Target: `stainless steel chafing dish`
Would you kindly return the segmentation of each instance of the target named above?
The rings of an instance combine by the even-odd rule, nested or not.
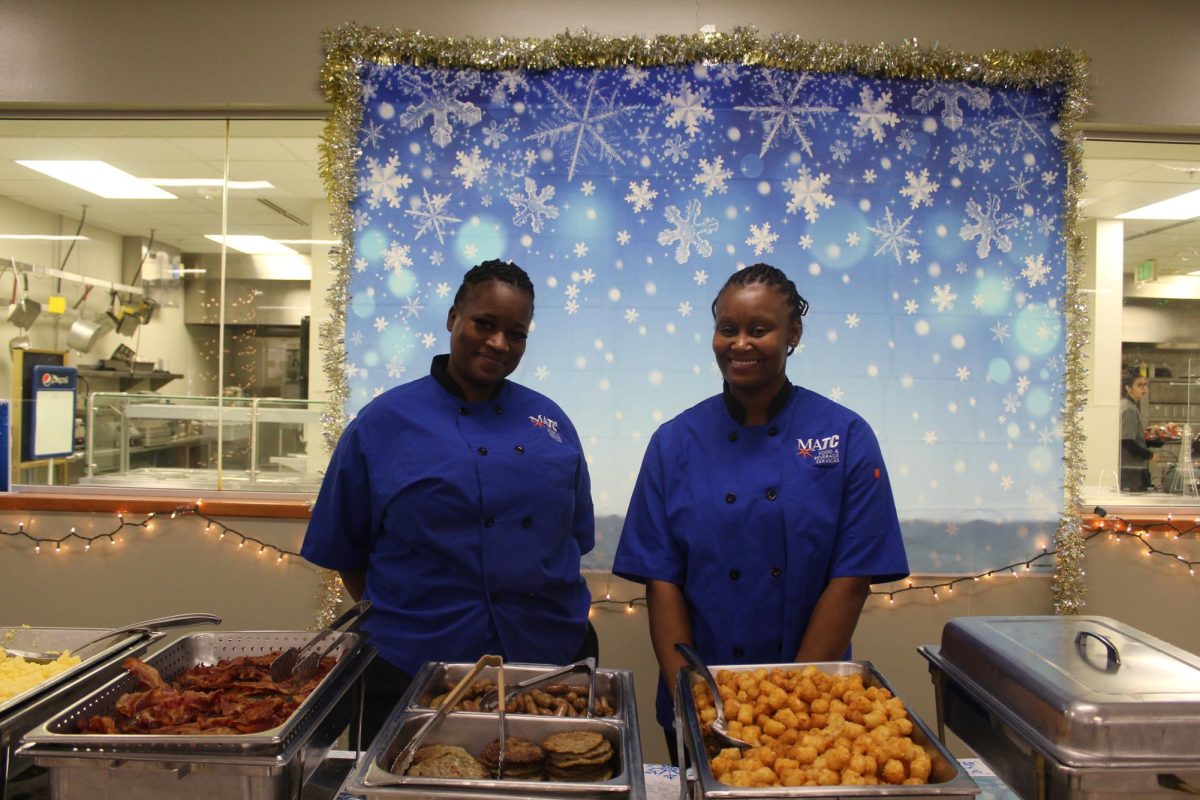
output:
[[[20,752],[50,770],[51,791],[56,800],[91,800],[98,797],[120,797],[124,799],[237,797],[246,800],[284,800],[298,797],[302,787],[348,722],[361,693],[349,691],[375,654],[357,634],[350,633],[331,652],[339,661],[283,725],[263,732],[241,735],[109,735],[76,733],[76,721],[98,714],[111,714],[120,695],[142,688],[133,674],[122,674],[25,735]],[[238,656],[259,655],[305,644],[313,634],[303,631],[199,633],[185,636],[145,660],[169,680],[189,668]]]
[[[939,720],[979,754],[1012,789],[1025,798],[1167,798],[1200,792],[1200,658],[1105,616],[962,617],[951,621],[943,629],[941,646],[924,646],[918,649],[928,659],[935,689]]]
[[[396,774],[390,771],[397,757],[432,713],[426,706],[432,697],[442,693],[446,679],[457,680],[473,665],[434,662],[425,664],[343,786],[346,792],[365,798],[392,798],[421,797],[439,800],[476,800],[480,798],[520,798],[556,797],[645,800],[645,791],[640,735],[638,731],[632,673],[622,670],[596,670],[597,690],[606,692],[618,715],[610,718],[576,718],[507,714],[506,733],[540,743],[553,733],[571,730],[587,730],[602,733],[614,749],[613,778],[602,782],[546,782],[519,780],[475,780],[424,778]],[[499,738],[498,714],[456,711],[448,715],[423,741],[430,743],[458,744],[477,756],[486,744]],[[555,667],[536,665],[504,665],[506,685],[540,673],[553,673]]]
[[[165,634],[159,632],[136,631],[113,637],[77,653],[82,660],[79,664],[0,704],[0,798],[5,797],[8,779],[32,765],[31,761],[14,757],[13,751],[21,736],[51,715],[74,703],[119,672],[121,659],[141,653]],[[0,628],[0,647],[47,651],[71,650],[103,633],[104,629],[82,628],[35,628],[18,626]]]
[[[921,785],[763,787],[734,787],[719,782],[712,773],[706,751],[704,736],[691,686],[702,679],[691,668],[683,667],[680,671],[676,701],[676,728],[681,746],[686,748],[692,764],[688,780],[681,781],[681,797],[741,800],[748,798],[864,798],[885,797],[909,800],[944,800],[951,797],[970,797],[979,793],[978,787],[912,709],[911,704],[905,703],[914,728],[910,738],[929,753],[932,763],[930,783]],[[818,662],[810,665],[832,675],[862,675],[865,687],[882,686],[899,698],[895,690],[869,661]],[[758,669],[803,669],[808,663],[781,663],[750,665],[712,665],[710,671],[752,672]]]

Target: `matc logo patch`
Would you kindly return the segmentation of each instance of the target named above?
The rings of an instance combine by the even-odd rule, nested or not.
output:
[[[828,465],[840,463],[840,436],[835,434],[830,436],[797,439],[797,455],[803,458],[811,458],[814,464]]]
[[[534,427],[544,429],[552,439],[558,442],[562,442],[561,436],[558,431],[558,422],[541,414],[535,417],[530,415],[529,419]]]

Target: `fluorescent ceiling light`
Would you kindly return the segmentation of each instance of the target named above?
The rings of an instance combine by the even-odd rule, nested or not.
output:
[[[89,240],[89,236],[77,235],[48,235],[26,234],[0,234],[0,239],[9,240],[32,240],[55,241],[68,241]]]
[[[172,179],[149,178],[145,181],[156,186],[185,187],[203,187],[220,188],[224,182],[220,179],[210,179],[194,178]],[[230,180],[227,185],[230,190],[270,189],[275,187],[272,183],[266,180],[238,181]]]
[[[16,163],[105,198],[114,199],[177,199],[173,195],[143,180],[101,161],[71,160],[18,160]]]
[[[227,247],[244,253],[257,255],[262,254],[297,255],[297,251],[287,246],[267,237],[259,235],[231,235],[224,237],[217,234],[204,236],[208,239],[221,244],[223,237]]]
[[[1117,219],[1185,220],[1200,217],[1200,190],[1194,190],[1184,194],[1158,202],[1117,215]]]
[[[277,239],[274,241],[284,244],[296,244],[319,245],[333,245],[340,244],[340,240],[336,239]]]

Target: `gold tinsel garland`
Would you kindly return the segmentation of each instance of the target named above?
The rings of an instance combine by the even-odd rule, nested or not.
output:
[[[822,73],[849,72],[870,76],[921,80],[966,81],[991,87],[1021,89],[1061,85],[1064,92],[1058,127],[1068,174],[1064,199],[1063,225],[1067,266],[1063,306],[1066,323],[1063,418],[1064,452],[1064,507],[1055,535],[1056,562],[1053,589],[1056,614],[1078,614],[1086,603],[1082,564],[1084,544],[1080,521],[1080,489],[1084,475],[1082,413],[1086,400],[1084,350],[1088,340],[1088,319],[1080,291],[1083,249],[1078,227],[1078,200],[1083,186],[1082,136],[1077,125],[1086,112],[1087,57],[1080,51],[1061,48],[1020,52],[992,50],[976,55],[905,41],[898,45],[858,45],[806,41],[795,35],[759,36],[754,30],[740,27],[729,32],[653,37],[612,37],[568,32],[546,39],[433,37],[414,31],[383,29],[346,24],[324,34],[326,57],[321,79],[324,95],[332,107],[321,145],[321,172],[332,207],[332,231],[343,243],[331,253],[333,280],[328,296],[331,318],[320,327],[320,345],[331,392],[323,431],[331,450],[342,431],[347,390],[344,336],[352,239],[351,204],[357,192],[358,133],[363,116],[361,69],[365,64],[431,66],[453,68],[546,70],[564,67],[672,66],[699,62],[730,63]],[[330,572],[325,576],[321,611],[331,619],[340,599],[340,581]]]

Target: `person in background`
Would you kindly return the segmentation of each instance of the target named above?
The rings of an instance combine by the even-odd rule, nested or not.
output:
[[[847,659],[851,638],[871,584],[905,578],[908,568],[892,493],[877,439],[868,424],[851,410],[788,381],[786,363],[800,341],[807,304],[783,271],[758,263],[731,275],[712,304],[715,327],[711,346],[724,381],[723,390],[664,424],[652,436],[637,480],[615,558],[614,574],[646,585],[651,640],[661,670],[656,708],[673,761],[676,757],[673,700],[678,668],[685,663],[673,645],[688,643],[710,664],[743,664]]]
[[[1147,393],[1148,379],[1135,367],[1130,367],[1123,372],[1119,430],[1120,434],[1120,489],[1124,492],[1145,492],[1151,488],[1149,462],[1157,460],[1158,455],[1148,447],[1139,404]]]
[[[373,738],[422,665],[426,661],[473,662],[485,654],[499,654],[507,661],[561,664],[599,655],[596,633],[588,621],[590,593],[580,571],[580,560],[594,545],[594,518],[589,476],[579,436],[563,410],[544,395],[506,380],[523,358],[534,309],[534,288],[527,274],[515,264],[492,260],[467,271],[449,312],[450,353],[434,357],[429,376],[388,390],[368,404],[345,429],[332,456],[314,508],[301,552],[313,564],[338,571],[351,597],[372,600],[372,611],[363,626],[379,654],[367,670],[362,746]]]

